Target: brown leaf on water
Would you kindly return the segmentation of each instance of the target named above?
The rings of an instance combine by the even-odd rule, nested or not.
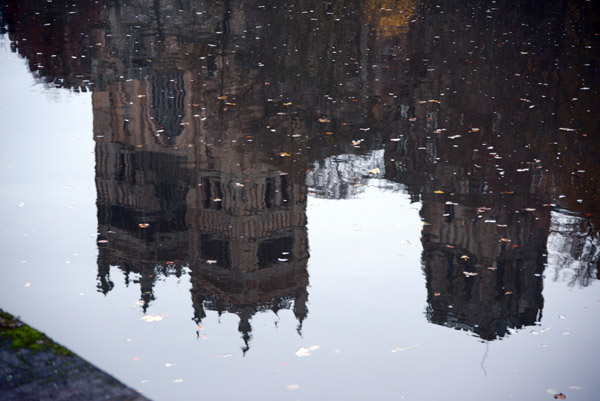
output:
[[[289,157],[292,155],[290,154],[285,152],[281,152],[280,155],[282,157]]]
[[[330,136],[335,134],[333,133],[335,132],[329,131],[324,134],[329,135]]]
[[[562,393],[558,393],[560,394],[555,394],[554,397],[556,399],[564,399],[568,398]]]
[[[325,118],[320,118],[318,121],[322,123],[329,123],[330,121],[329,119]]]
[[[148,223],[140,223],[139,222],[138,227],[143,228],[147,228],[151,225]]]

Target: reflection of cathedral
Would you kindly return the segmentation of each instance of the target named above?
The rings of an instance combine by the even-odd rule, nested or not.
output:
[[[153,59],[153,68],[141,67],[143,72],[131,65],[120,65],[121,60],[113,60],[113,54],[124,49],[126,38],[115,39],[99,52],[99,64],[94,81],[102,84],[93,92],[94,130],[96,143],[99,235],[99,288],[106,293],[112,286],[108,274],[111,265],[138,274],[145,308],[154,297],[153,284],[159,274],[181,274],[183,265],[190,270],[195,321],[200,322],[206,315],[206,310],[235,313],[240,317],[239,329],[248,348],[251,329],[249,320],[257,311],[293,309],[300,325],[307,315],[308,293],[305,164],[301,156],[280,156],[291,147],[301,147],[305,140],[275,141],[272,147],[264,146],[264,136],[271,134],[258,129],[265,99],[256,99],[252,81],[243,82],[232,55],[214,57],[218,51],[211,47],[211,38],[176,42],[174,38],[187,36],[184,28],[165,25],[164,42],[174,41],[146,58]],[[109,27],[114,31],[124,28],[137,13],[122,11],[118,25]],[[193,57],[179,57],[190,51],[202,60],[194,66],[188,63]],[[129,79],[115,79],[116,73],[134,77]],[[228,75],[227,84],[221,79]]]
[[[161,86],[161,80],[148,79],[108,86],[106,91],[93,92],[97,167],[98,213],[100,238],[99,286],[105,293],[112,287],[108,277],[109,265],[116,265],[125,271],[139,274],[143,300],[147,303],[153,298],[152,284],[163,267],[170,273],[185,264],[190,268],[193,288],[192,295],[197,322],[205,316],[205,309],[236,313],[241,317],[240,328],[247,342],[250,330],[249,320],[258,310],[292,308],[300,322],[306,317],[308,248],[306,228],[306,191],[303,166],[283,157],[269,160],[269,155],[248,141],[249,155],[235,146],[236,140],[244,144],[245,136],[233,129],[221,130],[218,140],[200,124],[186,122],[193,117],[161,101],[179,96],[178,104],[194,101],[197,92],[191,82],[183,80],[179,85]],[[125,92],[121,85],[131,85]]]
[[[599,110],[594,93],[599,77],[594,49],[582,51],[580,64],[572,64],[570,50],[598,40],[582,27],[592,26],[588,15],[567,1],[554,8],[533,1],[490,7],[444,1],[337,1],[316,4],[299,1],[295,11],[249,0],[220,3],[184,0],[175,7],[168,1],[97,2],[71,10],[73,2],[55,0],[35,15],[35,1],[9,2],[2,15],[16,51],[28,58],[31,70],[52,85],[93,91],[99,242],[99,289],[106,294],[112,287],[109,266],[116,266],[139,281],[145,308],[154,297],[153,286],[159,274],[181,274],[189,266],[196,322],[204,319],[207,310],[237,313],[245,341],[250,335],[249,319],[258,311],[292,308],[300,324],[306,316],[308,247],[306,227],[307,181],[318,196],[345,197],[376,168],[388,179],[407,186],[411,199],[422,202],[423,234],[423,266],[428,294],[426,316],[433,323],[469,330],[488,341],[539,320],[543,306],[542,278],[548,262],[546,244],[552,236],[553,248],[585,257],[585,263],[570,263],[564,268],[586,270],[572,274],[583,283],[598,275],[598,169],[595,119],[588,116]],[[530,40],[550,26],[562,28],[547,33],[552,46]],[[570,210],[577,222],[555,217],[559,210]]]
[[[408,35],[409,50],[408,81],[412,83],[402,101],[406,104],[398,138],[386,145],[385,168],[387,178],[406,184],[412,198],[422,202],[423,234],[423,266],[427,282],[428,297],[427,318],[434,323],[471,331],[487,341],[504,336],[510,328],[519,328],[539,321],[544,302],[542,295],[543,275],[548,261],[546,248],[551,224],[551,210],[558,205],[597,218],[589,223],[598,231],[597,214],[588,213],[598,208],[591,201],[598,198],[598,162],[592,153],[598,141],[589,137],[589,110],[598,108],[589,92],[577,89],[576,79],[597,81],[598,77],[581,67],[587,62],[597,62],[592,56],[572,68],[567,49],[575,43],[579,46],[590,37],[584,32],[573,32],[567,37],[553,31],[553,44],[564,50],[558,59],[554,50],[543,45],[524,50],[523,44],[543,26],[580,26],[575,21],[583,15],[569,6],[550,9],[524,3],[491,7],[463,5],[448,1],[431,8],[423,7],[422,22],[415,25]],[[582,254],[594,255],[594,245],[591,239]]]

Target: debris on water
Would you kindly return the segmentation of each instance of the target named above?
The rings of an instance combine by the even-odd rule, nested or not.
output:
[[[318,345],[314,345],[307,348],[304,348],[302,347],[295,352],[295,354],[299,357],[305,357],[313,355],[314,351],[318,350],[321,347]]]
[[[147,314],[143,316],[139,319],[146,321],[147,322],[153,322],[160,321],[167,315],[165,314],[159,315],[155,315]]]
[[[175,379],[174,378],[173,383],[179,383],[183,382],[183,379]]]
[[[286,388],[288,390],[294,391],[299,389],[300,386],[297,384],[289,384],[291,385],[287,385]]]
[[[392,353],[394,353],[408,350],[416,348],[419,344],[413,344],[413,345],[406,347],[398,347],[391,350]]]

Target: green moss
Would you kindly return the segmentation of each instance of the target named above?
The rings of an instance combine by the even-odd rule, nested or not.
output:
[[[10,341],[10,348],[14,350],[26,348],[36,352],[44,350],[52,351],[59,355],[69,356],[74,354],[64,347],[56,343],[42,333],[26,325],[11,315],[0,310],[0,337]]]

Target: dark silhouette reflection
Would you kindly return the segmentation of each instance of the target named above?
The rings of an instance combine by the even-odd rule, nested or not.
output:
[[[587,285],[598,276],[599,222],[598,101],[598,13],[588,1],[467,2],[463,1],[333,1],[329,2],[181,1],[102,1],[76,6],[56,0],[40,8],[34,1],[8,2],[1,15],[15,51],[28,58],[31,69],[46,83],[76,90],[92,89],[100,241],[98,290],[111,291],[110,266],[117,266],[140,284],[145,309],[154,297],[153,286],[159,275],[191,273],[194,320],[199,323],[209,310],[236,313],[247,351],[253,314],[265,310],[293,309],[300,326],[307,315],[308,249],[306,226],[307,193],[328,198],[353,197],[371,176],[402,184],[414,202],[421,202],[423,263],[428,294],[426,316],[433,323],[468,330],[488,341],[507,335],[508,330],[538,323],[543,309],[542,282],[549,263],[558,276],[568,276],[570,285]]]
[[[423,264],[427,282],[428,298],[427,317],[431,322],[474,332],[486,341],[505,336],[510,329],[531,325],[540,320],[543,307],[542,280],[548,261],[548,243],[580,262],[571,276],[583,286],[598,272],[598,195],[599,163],[594,154],[599,145],[597,131],[592,114],[598,112],[598,105],[593,99],[598,80],[597,57],[590,51],[577,52],[577,62],[573,60],[573,47],[599,41],[587,30],[586,23],[597,22],[590,6],[580,2],[556,2],[555,7],[542,7],[536,2],[473,4],[462,2],[422,2],[421,23],[414,25],[407,36],[411,59],[407,64],[410,82],[405,99],[406,111],[398,138],[386,146],[385,165],[387,178],[407,185],[412,199],[422,201],[423,235]],[[564,211],[580,216],[577,223],[584,230],[566,229],[572,245],[567,250],[558,236],[550,242],[551,227],[566,228]]]

